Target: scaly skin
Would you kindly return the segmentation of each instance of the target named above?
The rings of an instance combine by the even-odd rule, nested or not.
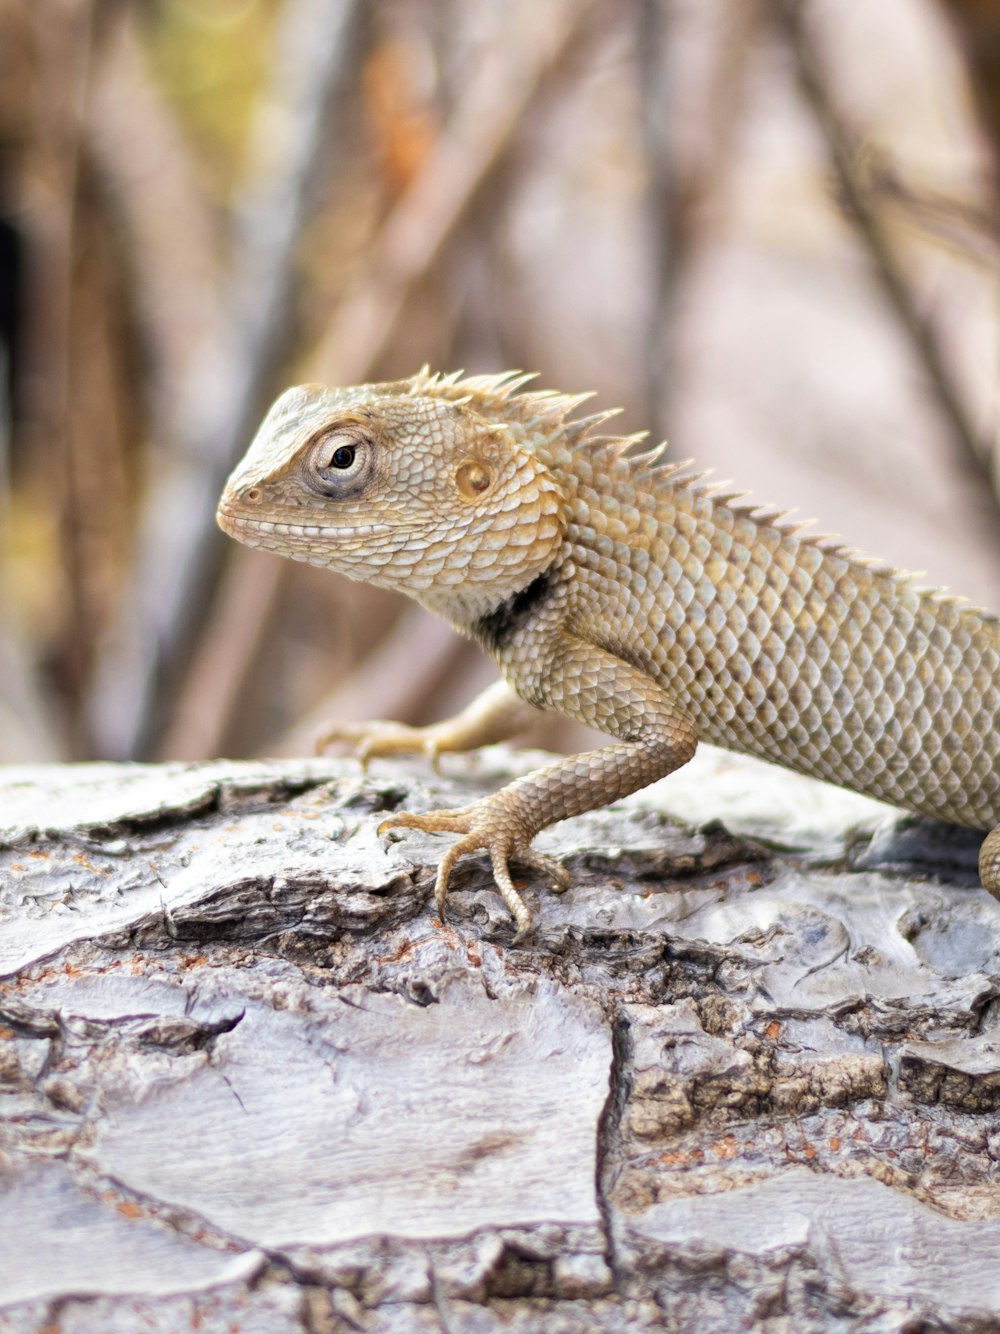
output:
[[[409,594],[484,644],[505,678],[451,722],[421,730],[383,722],[333,728],[324,740],[352,740],[365,758],[400,751],[464,750],[517,733],[536,709],[558,711],[617,737],[610,747],[556,761],[464,809],[392,817],[381,824],[461,834],[441,863],[435,894],[442,914],[451,870],[458,855],[486,847],[499,889],[516,920],[518,940],[530,931],[531,917],[510,876],[511,859],[545,871],[563,888],[565,870],[529,848],[534,835],[549,824],[624,796],[685,764],[702,738],[931,816],[992,832],[983,845],[979,870],[986,888],[1000,898],[1000,628],[997,619],[948,599],[825,539],[804,538],[780,515],[760,512],[653,453],[625,453],[639,438],[596,437],[593,430],[612,413],[572,420],[584,396],[516,392],[528,377],[437,377],[424,370],[408,380],[336,390],[304,385],[280,396],[224,491],[217,518],[225,531],[244,542]]]

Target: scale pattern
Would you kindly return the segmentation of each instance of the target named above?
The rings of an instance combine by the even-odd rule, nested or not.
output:
[[[936,590],[919,589],[908,575],[881,565],[830,539],[807,537],[781,513],[765,512],[722,492],[681,465],[661,465],[661,450],[630,456],[626,451],[643,437],[593,438],[592,429],[612,413],[576,422],[567,419],[585,396],[509,393],[510,377],[450,382],[431,378],[431,392],[461,395],[474,387],[477,412],[498,419],[561,480],[568,519],[565,534],[571,616],[588,639],[601,627],[603,644],[659,681],[687,709],[701,738],[941,819],[987,830],[1000,823],[1000,620]]]
[[[704,487],[622,462],[601,468],[579,448],[562,475],[569,479],[567,542],[578,588],[574,600],[580,616],[614,629],[607,641],[669,690],[690,714],[700,737],[932,816],[983,829],[1000,823],[1000,628],[996,619],[932,592],[917,590],[906,577],[783,530],[778,523],[721,503]]]

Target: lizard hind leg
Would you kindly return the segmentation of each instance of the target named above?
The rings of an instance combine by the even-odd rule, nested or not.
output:
[[[986,837],[981,847],[979,859],[979,872],[982,885],[996,898],[1000,900],[1000,825]]]

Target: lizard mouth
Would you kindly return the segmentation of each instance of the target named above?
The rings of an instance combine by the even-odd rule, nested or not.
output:
[[[220,504],[216,516],[219,527],[229,535],[250,546],[267,546],[277,539],[300,539],[311,542],[318,540],[361,540],[389,532],[392,526],[382,523],[374,523],[347,525],[328,525],[288,522],[247,516],[243,513],[237,514]]]

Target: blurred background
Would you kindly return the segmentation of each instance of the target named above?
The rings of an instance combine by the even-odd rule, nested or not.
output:
[[[1000,610],[1000,514],[997,499],[997,373],[1000,362],[996,156],[1000,142],[1000,2],[984,0],[366,0],[0,0],[0,761],[306,753],[322,721],[377,716],[425,722],[457,709],[495,676],[481,652],[396,596],[232,544],[214,526],[215,499],[270,400],[290,382],[389,379],[418,369],[538,370],[542,387],[597,390],[596,406],[624,405],[621,428],[669,436],[675,457],[691,457],[871,552]]]

